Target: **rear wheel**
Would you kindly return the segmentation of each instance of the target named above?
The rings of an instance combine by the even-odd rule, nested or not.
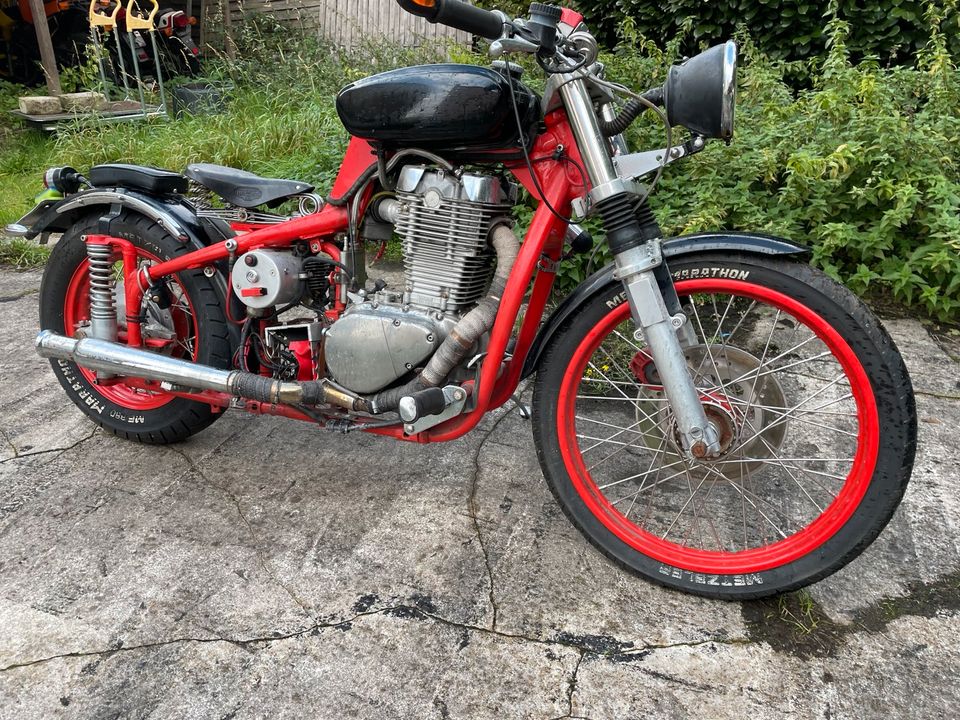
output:
[[[205,428],[220,416],[209,405],[163,393],[131,387],[120,378],[98,381],[95,373],[68,361],[52,360],[51,364],[58,379],[72,401],[90,418],[105,429],[128,439],[149,443],[167,443],[181,440]],[[145,298],[143,332],[146,348],[167,355],[221,368],[227,368],[231,357],[227,325],[215,286],[201,271],[188,271],[172,276],[167,285],[170,304],[165,309]],[[96,231],[99,216],[91,216],[81,220],[65,232],[54,248],[45,270],[40,291],[40,327],[72,337],[83,337],[89,328],[90,312],[88,259],[82,237]],[[143,216],[125,213],[113,221],[113,233],[136,246],[140,265],[153,264],[187,252],[188,248]],[[116,267],[119,341],[124,342],[125,334],[121,264],[117,256]]]
[[[593,544],[629,569],[665,585],[708,596],[748,598],[786,591],[819,580],[855,558],[886,525],[902,496],[912,467],[917,426],[910,380],[897,348],[869,311],[848,290],[803,264],[773,259],[704,255],[671,263],[678,293],[696,338],[684,352],[707,416],[720,429],[722,453],[716,460],[692,461],[681,452],[676,427],[651,357],[637,333],[618,283],[596,296],[557,334],[539,371],[534,393],[535,435],[543,473],[567,514]]]

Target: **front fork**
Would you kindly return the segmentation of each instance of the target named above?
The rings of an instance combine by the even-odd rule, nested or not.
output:
[[[660,232],[648,209],[643,222],[638,218],[630,181],[621,179],[612,162],[610,142],[601,133],[587,82],[582,76],[569,75],[559,90],[592,187],[590,199],[601,215],[616,265],[616,277],[622,282],[634,321],[646,342],[674,416],[680,441],[686,454],[693,458],[716,457],[720,452],[719,430],[707,419],[698,391],[689,372],[678,331],[684,335],[684,342],[690,344],[692,331],[677,302],[669,276],[665,273],[660,248]],[[658,279],[658,273],[670,292],[666,301]]]
[[[683,313],[670,314],[654,270],[663,263],[659,252],[660,240],[655,238],[643,245],[622,251],[615,255],[616,270],[614,276],[622,281],[633,318],[647,344],[672,411],[684,450],[690,456],[698,459],[714,456],[720,453],[720,435],[715,425],[707,420],[698,391],[688,370],[680,336],[689,344],[693,331]]]

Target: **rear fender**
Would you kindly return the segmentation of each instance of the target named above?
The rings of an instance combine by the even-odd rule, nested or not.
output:
[[[18,233],[29,239],[41,234],[66,231],[82,216],[97,214],[101,217],[100,233],[111,235],[110,224],[122,208],[139,214],[158,224],[191,251],[201,249],[213,243],[222,241],[233,235],[229,226],[198,217],[194,209],[184,200],[175,196],[161,198],[128,189],[108,189],[96,188],[52,202],[46,200],[21,220],[19,224],[26,226],[26,232]],[[212,278],[220,300],[225,309],[227,300],[226,262],[215,264],[216,273]]]
[[[22,236],[31,239],[41,233],[64,232],[82,215],[86,215],[101,209],[125,208],[146,217],[160,225],[172,236],[184,244],[188,243],[199,249],[222,239],[197,217],[195,211],[181,198],[163,199],[128,189],[102,189],[98,188],[72,195],[56,201],[44,200],[18,223],[26,229]],[[104,228],[103,232],[108,233],[110,228]]]
[[[809,249],[776,237],[755,233],[713,232],[679,237],[665,240],[662,245],[662,254],[666,260],[706,252],[721,252],[734,254],[791,256],[804,257],[810,254]],[[611,263],[589,277],[569,295],[551,315],[538,332],[525,361],[521,377],[526,378],[536,371],[545,350],[564,322],[599,293],[620,282],[613,277],[615,266]]]

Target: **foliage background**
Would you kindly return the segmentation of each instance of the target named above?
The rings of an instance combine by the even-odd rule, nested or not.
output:
[[[688,37],[684,47],[688,52],[700,43],[712,43],[730,35],[739,27],[748,27],[757,46],[772,58],[796,60],[822,56],[830,40],[825,21],[834,16],[847,22],[851,30],[848,45],[855,58],[876,57],[883,64],[911,63],[915,55],[925,47],[929,36],[924,0],[886,0],[882,2],[857,0],[673,0],[579,0],[584,13],[601,29],[608,40],[613,40],[618,29],[618,18],[628,17],[632,26],[661,43],[682,33]],[[949,38],[952,52],[960,51],[960,35]]]
[[[783,236],[813,247],[815,263],[859,292],[877,289],[939,318],[960,318],[960,84],[950,42],[959,35],[955,0],[927,5],[924,14],[926,40],[909,65],[886,67],[877,59],[858,60],[850,52],[850,23],[834,18],[824,25],[826,56],[806,63],[810,86],[798,90],[786,80],[797,64],[768,56],[743,30],[736,138],[731,146],[712,142],[704,152],[669,167],[651,203],[668,234],[711,229],[755,230]],[[64,163],[83,169],[98,162],[125,161],[180,169],[194,161],[218,162],[270,175],[297,177],[329,188],[347,140],[334,109],[334,93],[345,83],[386,68],[449,57],[456,61],[485,63],[489,60],[464,48],[399,49],[378,43],[346,56],[308,36],[295,38],[263,16],[244,25],[237,61],[211,63],[212,79],[229,81],[235,87],[228,110],[223,115],[187,117],[176,121],[117,125],[87,123],[69,128],[53,139],[0,122],[0,226],[29,210],[44,167]],[[610,77],[640,90],[656,85],[682,53],[691,36],[680,34],[661,46],[626,24],[619,47],[602,55]],[[631,130],[631,145],[637,149],[663,146],[663,131],[653,117],[644,117]],[[574,258],[563,266],[561,290],[579,281],[589,271],[587,258]],[[14,106],[21,89],[0,85],[0,111]],[[598,243],[594,266],[606,261],[600,232],[595,227]],[[517,209],[522,221],[530,216],[532,201]],[[536,71],[525,76],[533,85],[541,82]]]
[[[654,42],[661,48],[679,37],[682,53],[692,55],[701,48],[724,40],[744,28],[748,29],[755,46],[773,60],[817,60],[825,56],[829,38],[826,24],[833,17],[847,22],[850,29],[847,45],[855,61],[872,56],[882,65],[911,64],[928,42],[927,0],[704,0],[574,0],[572,4],[583,14],[591,28],[605,45],[612,47],[627,34],[638,33]],[[529,4],[524,0],[478,0],[481,6],[503,10],[512,16],[525,16]],[[948,34],[947,45],[955,58],[960,53],[960,33]]]

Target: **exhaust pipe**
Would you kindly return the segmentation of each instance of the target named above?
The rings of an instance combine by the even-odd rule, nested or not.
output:
[[[351,410],[368,412],[368,404],[362,399],[336,387],[328,380],[296,382],[285,382],[247,372],[224,370],[156,354],[121,344],[89,337],[77,339],[67,337],[44,329],[37,335],[36,348],[40,357],[71,361],[81,366],[98,372],[170,383],[191,389],[215,391],[254,401],[277,404],[306,405],[332,404]]]

